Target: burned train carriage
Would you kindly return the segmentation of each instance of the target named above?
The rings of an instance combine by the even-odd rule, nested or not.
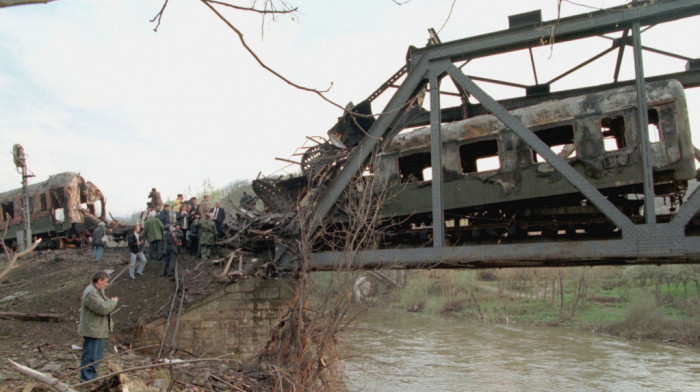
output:
[[[595,206],[588,204],[584,197],[521,139],[493,115],[486,115],[442,125],[443,194],[447,228],[454,242],[462,242],[504,233],[528,235],[569,235],[579,233],[598,233],[610,235],[616,232]],[[511,112],[557,154],[564,159],[632,219],[638,219],[643,213],[641,156],[637,117],[637,99],[635,88],[631,86],[536,105]],[[677,81],[664,81],[647,84],[648,114],[655,194],[673,205],[682,200],[688,181],[696,176],[694,155],[683,88]],[[375,160],[373,171],[380,188],[389,190],[390,195],[381,209],[384,217],[400,217],[405,235],[416,232],[417,227],[431,224],[431,188],[430,127],[402,132],[391,140]]]
[[[49,176],[48,180],[30,185],[27,188],[29,198],[31,229],[33,236],[48,240],[44,242],[43,246],[61,247],[68,243],[82,241],[96,226],[100,219],[106,220],[105,200],[100,190],[92,183],[83,179],[79,174],[71,172],[65,172]],[[7,224],[7,232],[4,241],[11,246],[16,245],[17,233],[24,230],[22,188],[0,193],[1,212],[0,225],[4,228]]]

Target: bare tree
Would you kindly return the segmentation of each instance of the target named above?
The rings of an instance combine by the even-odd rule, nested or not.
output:
[[[298,212],[295,220],[298,230],[298,235],[295,240],[288,241],[287,245],[299,258],[297,289],[298,293],[296,300],[283,319],[274,329],[273,335],[259,359],[259,363],[265,363],[274,370],[270,372],[273,377],[275,390],[339,390],[342,385],[342,368],[339,364],[337,346],[338,334],[349,327],[366,308],[351,307],[351,297],[347,294],[359,273],[353,270],[352,263],[357,253],[364,249],[375,248],[380,244],[387,223],[379,216],[379,210],[388,193],[379,186],[375,176],[357,174],[337,205],[339,209],[332,222],[328,222],[315,232],[308,232],[308,223],[314,214],[313,201],[303,206],[297,204]],[[334,269],[328,292],[314,296],[320,300],[313,302],[310,297],[313,283],[310,277],[310,253],[320,249],[343,252],[344,258]],[[316,186],[326,180],[316,178]]]
[[[0,273],[0,280],[2,280],[12,269],[16,268],[16,263],[19,258],[23,256],[32,252],[38,246],[41,241],[39,237],[30,247],[22,251],[18,252],[11,251],[5,244],[5,239],[9,223],[9,217],[6,217],[5,222],[5,226],[0,244],[3,248],[8,261],[7,265]]]

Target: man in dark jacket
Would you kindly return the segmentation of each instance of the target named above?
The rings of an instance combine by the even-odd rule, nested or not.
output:
[[[92,282],[84,291],[81,298],[81,306],[78,332],[84,339],[80,364],[80,379],[83,381],[88,381],[97,377],[97,368],[103,356],[105,339],[109,336],[111,320],[109,315],[116,308],[119,298],[113,297],[108,299],[103,291],[109,280],[109,275],[104,271],[99,271],[92,277]]]
[[[97,227],[92,234],[92,244],[94,247],[94,256],[95,262],[99,262],[103,254],[105,244],[102,240],[106,235],[107,233],[104,222],[100,222]]]
[[[190,250],[191,254],[198,257],[199,255],[199,236],[200,230],[199,226],[200,216],[196,211],[193,215],[193,218],[190,224],[191,229],[188,232],[188,238],[190,245]]]
[[[135,279],[134,270],[135,261],[138,256],[140,263],[137,271],[138,275],[142,275],[144,269],[147,262],[144,254],[142,250],[142,245],[144,240],[140,238],[139,234],[140,230],[140,226],[136,224],[133,231],[127,237],[127,241],[129,248],[130,257],[129,266],[129,274],[131,279]]]
[[[255,198],[247,193],[246,191],[243,191],[243,195],[241,197],[239,202],[242,209],[243,208],[249,210],[251,210],[255,208]]]
[[[173,271],[176,266],[177,260],[178,251],[177,246],[178,240],[176,232],[176,228],[171,228],[170,226],[166,226],[166,230],[163,234],[164,255],[163,267],[162,271],[159,276],[167,276],[169,277],[173,275]]]
[[[168,204],[163,205],[163,210],[159,213],[158,217],[164,225],[168,225],[171,223],[170,220],[170,209]]]
[[[211,213],[213,214],[213,219],[219,236],[223,236],[222,229],[222,224],[225,218],[225,212],[224,208],[221,208],[220,204],[221,203],[217,201],[215,204],[215,207],[211,209]]]
[[[163,203],[162,198],[160,192],[157,191],[156,188],[152,188],[152,190],[147,197],[151,199],[149,206],[159,211],[163,208]]]

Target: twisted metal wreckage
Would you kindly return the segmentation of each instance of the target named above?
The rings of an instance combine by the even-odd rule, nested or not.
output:
[[[77,246],[84,243],[100,221],[106,221],[106,204],[104,195],[96,185],[84,179],[80,174],[72,172],[64,172],[49,176],[47,180],[27,186],[27,198],[33,238],[43,238],[42,247],[62,248],[66,246]],[[22,188],[0,193],[0,204],[2,211],[0,225],[5,229],[4,238],[7,244],[14,247],[17,243],[17,238],[23,232],[25,218]],[[127,233],[133,229],[133,225],[125,225],[113,219],[108,225],[114,239],[123,239]]]
[[[263,265],[265,274],[297,272],[304,261],[309,269],[333,269],[342,263],[351,268],[473,268],[651,263],[700,263],[699,191],[689,194],[688,182],[697,176],[695,164],[700,154],[692,145],[684,89],[700,86],[700,60],[641,46],[641,26],[653,26],[700,14],[700,3],[693,0],[642,1],[543,23],[539,11],[509,17],[510,29],[442,44],[432,29],[426,48],[409,48],[406,63],[364,101],[349,107],[325,138],[308,138],[312,145],[301,147],[300,174],[282,177],[258,177],[251,185],[265,209],[243,208],[230,199],[222,203],[229,213],[223,224],[224,234],[218,245],[236,250],[228,254],[227,270],[236,255],[249,254],[257,261],[230,274],[233,278],[255,272]],[[89,182],[72,192],[54,192],[34,200],[37,210],[62,231],[46,228],[59,242],[84,238],[90,222],[97,223],[96,212],[74,202],[63,211],[63,222],[53,205],[75,193],[87,207],[101,199],[104,220],[104,199]],[[548,81],[539,82],[531,48],[593,37],[611,40],[611,47]],[[516,51],[528,52],[536,84],[530,85],[466,75],[461,70],[473,61]],[[611,83],[553,92],[553,84],[616,49],[617,59]],[[353,219],[349,206],[362,197],[376,208],[371,227],[377,234],[350,254],[344,252],[342,234]],[[686,62],[685,71],[645,77],[642,65],[642,49]],[[522,88],[525,96],[495,101],[475,81]],[[636,79],[618,80],[625,48],[632,45]],[[372,103],[390,89],[396,90],[380,114],[372,115]],[[441,108],[441,96],[459,98],[459,106]],[[442,91],[441,84],[448,76],[457,92]],[[115,221],[114,234],[127,233],[132,228]],[[73,172],[55,176],[83,184]],[[430,100],[430,111],[422,107],[426,93]],[[18,216],[18,206],[6,206]],[[620,33],[618,38],[606,37],[611,33]],[[311,248],[299,248],[305,240]],[[659,202],[668,206],[656,211]]]
[[[433,30],[426,48],[409,48],[406,64],[370,96],[357,105],[351,105],[328,133],[330,139],[309,138],[315,145],[304,148],[298,176],[256,178],[252,187],[265,206],[265,212],[242,209],[229,202],[225,207],[236,210],[225,223],[228,237],[221,242],[234,248],[268,253],[268,269],[295,272],[304,259],[297,242],[301,232],[311,233],[312,252],[307,255],[310,269],[332,269],[343,263],[350,268],[466,268],[683,263],[700,263],[699,219],[700,197],[697,190],[688,195],[688,183],[698,176],[694,163],[700,154],[692,145],[684,89],[700,86],[700,60],[641,46],[641,26],[652,26],[700,14],[700,3],[690,0],[642,1],[636,3],[542,23],[539,11],[509,17],[510,29],[442,44]],[[386,194],[377,208],[378,238],[350,256],[321,238],[345,228],[349,218],[344,206],[368,184],[375,195]],[[531,48],[593,37],[610,39],[613,46],[549,81],[539,83]],[[529,85],[465,75],[461,69],[473,60],[520,50],[529,52],[536,84]],[[554,92],[550,88],[556,82],[615,49],[618,53],[612,83]],[[642,49],[685,61],[685,71],[645,78],[642,65]],[[475,84],[475,80],[525,89],[525,96],[496,101]],[[618,81],[625,47],[633,46],[635,80]],[[397,89],[376,120],[370,104],[390,88]],[[457,107],[441,108],[441,95],[457,96],[462,102]],[[445,76],[454,82],[456,94],[439,90]],[[422,107],[426,92],[430,98],[430,111]],[[608,38],[608,33],[620,33],[620,38]]]

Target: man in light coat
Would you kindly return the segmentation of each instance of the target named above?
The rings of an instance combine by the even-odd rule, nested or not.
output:
[[[105,340],[109,335],[111,323],[110,314],[116,308],[119,298],[113,297],[108,299],[103,291],[109,280],[109,275],[104,271],[99,271],[92,277],[92,282],[84,291],[82,295],[80,317],[78,332],[84,339],[80,364],[80,379],[83,381],[88,381],[97,377],[97,368],[103,356]]]

